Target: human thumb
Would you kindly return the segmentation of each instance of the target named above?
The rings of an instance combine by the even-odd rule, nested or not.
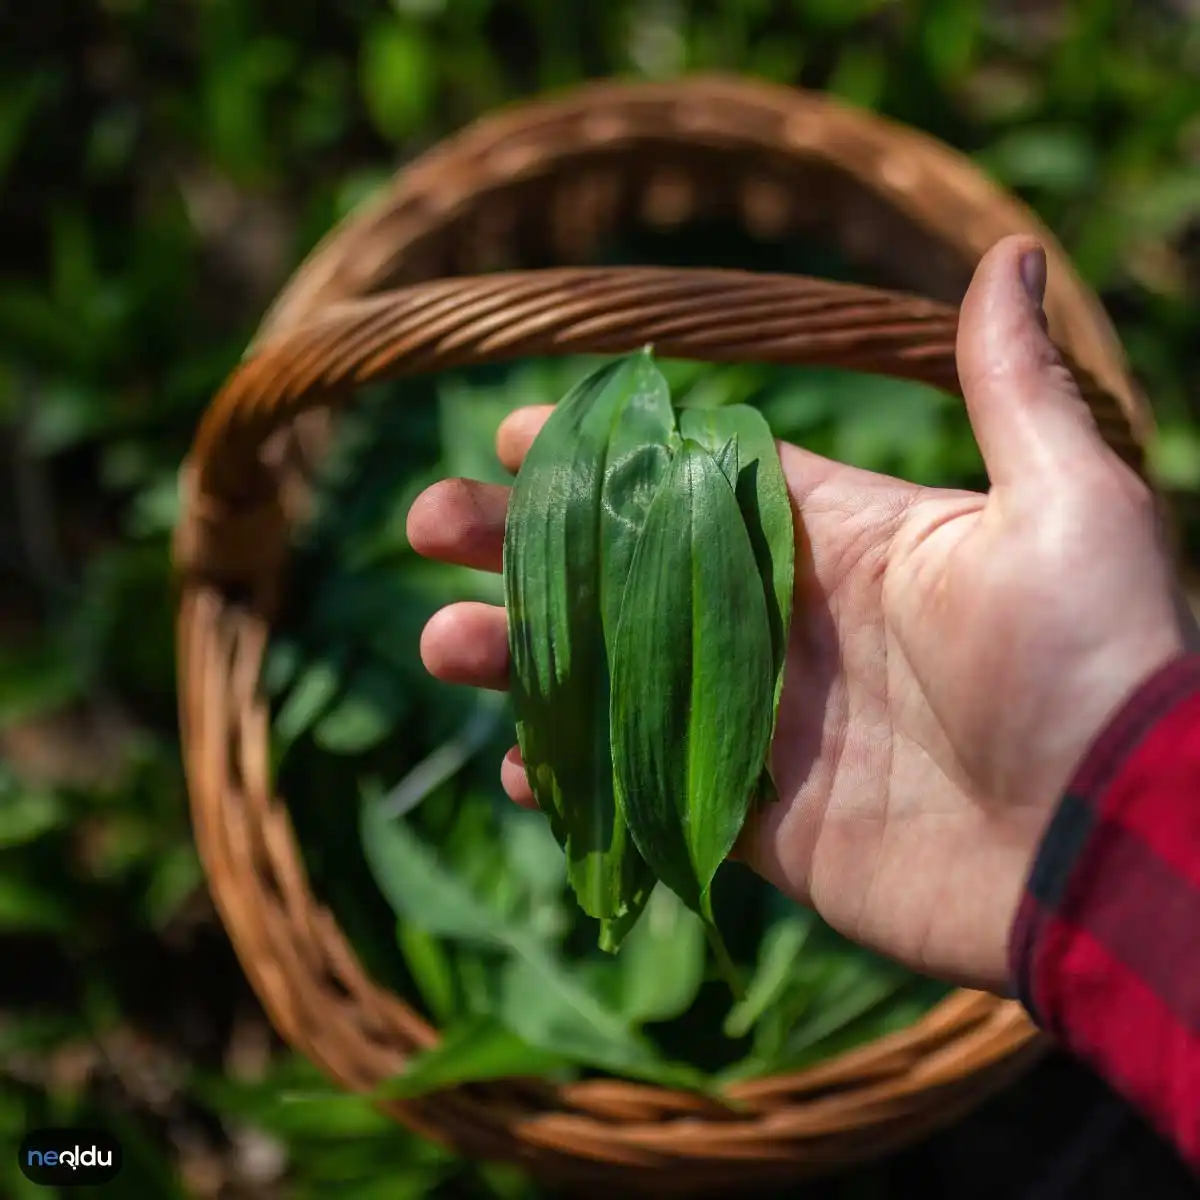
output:
[[[1048,334],[1042,305],[1047,271],[1045,251],[1033,237],[1017,235],[1000,240],[980,261],[962,304],[956,350],[958,373],[969,416],[992,486],[1005,487],[1024,481],[1069,477],[1085,457],[1110,455],[1075,381]]]

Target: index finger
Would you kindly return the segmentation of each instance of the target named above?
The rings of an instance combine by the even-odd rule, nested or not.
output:
[[[526,406],[516,410],[501,423],[496,436],[497,455],[505,468],[515,474],[519,469],[530,446],[553,410],[553,405]]]

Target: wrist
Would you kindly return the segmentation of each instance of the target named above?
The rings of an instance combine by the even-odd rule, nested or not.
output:
[[[1030,756],[1030,775],[1021,793],[1044,812],[1043,832],[1051,816],[1096,747],[1124,711],[1160,673],[1189,653],[1185,630],[1179,622],[1165,622],[1149,632],[1131,628],[1119,639],[1113,639],[1102,653],[1093,655],[1072,674],[1069,687],[1060,691],[1051,710],[1041,713],[1042,735],[1038,742],[1046,752]],[[1042,838],[1030,847],[1030,861]],[[1042,769],[1038,771],[1035,760],[1042,758]]]

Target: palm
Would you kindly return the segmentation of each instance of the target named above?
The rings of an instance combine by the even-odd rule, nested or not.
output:
[[[784,447],[784,461],[813,552],[810,578],[799,585],[783,700],[772,763],[782,800],[753,822],[740,849],[749,862],[786,892],[812,902],[838,929],[867,944],[883,947],[934,973],[946,973],[950,947],[960,969],[962,939],[973,935],[974,912],[991,912],[994,904],[964,905],[964,896],[985,896],[995,857],[995,832],[984,838],[982,824],[992,819],[974,801],[946,734],[896,638],[897,603],[919,612],[931,581],[945,576],[913,531],[954,526],[960,538],[976,523],[985,497],[967,493],[935,491],[838,466]]]
[[[1038,837],[1083,750],[1135,681],[1179,649],[1180,632],[1148,492],[1117,459],[1101,460],[1092,490],[999,484],[986,495],[923,488],[855,470],[785,446],[784,466],[814,552],[811,582],[799,597],[774,760],[782,802],[754,821],[742,849],[748,861],[781,888],[812,903],[836,928],[934,974],[995,984],[995,947],[1002,944]]]

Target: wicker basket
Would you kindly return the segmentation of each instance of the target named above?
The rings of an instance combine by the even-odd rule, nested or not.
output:
[[[277,300],[248,355],[206,412],[183,476],[185,506],[177,537],[181,725],[197,842],[217,906],[245,970],[281,1035],[348,1089],[373,1089],[438,1035],[415,1011],[367,977],[343,935],[310,890],[284,801],[273,792],[268,753],[268,708],[257,679],[280,591],[289,526],[302,514],[330,412],[368,381],[523,355],[626,352],[652,340],[660,356],[841,366],[925,381],[955,392],[956,305],[981,254],[1003,234],[1035,232],[1049,251],[1049,327],[1068,354],[1107,440],[1138,469],[1150,418],[1105,315],[1045,228],[956,153],[923,135],[803,92],[732,79],[700,78],[666,84],[601,84],[485,119],[411,163],[378,201],[348,218],[310,257]],[[961,990],[910,1029],[797,1074],[738,1084],[736,1111],[696,1096],[608,1079],[557,1086],[525,1080],[467,1087],[385,1107],[398,1120],[471,1156],[515,1160],[580,1194],[591,1186],[690,1193],[815,1175],[892,1149],[952,1120],[1027,1067],[1043,1044],[1016,1003]],[[767,240],[805,234],[827,238],[920,296],[787,276],[733,271],[580,267],[601,238],[637,225],[670,226],[724,213]]]

